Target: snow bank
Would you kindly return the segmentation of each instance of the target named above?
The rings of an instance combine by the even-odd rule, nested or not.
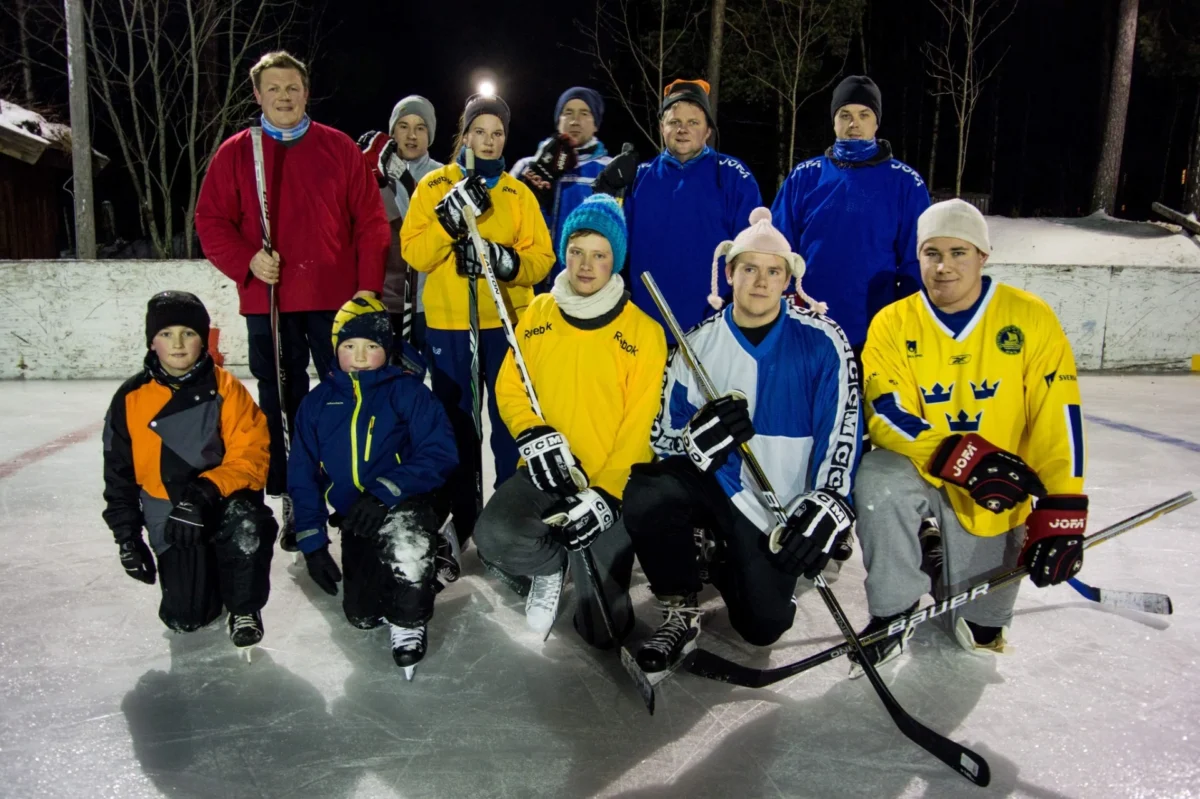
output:
[[[49,122],[42,115],[0,98],[0,126],[22,137],[34,140],[44,147],[54,145],[69,148],[72,134],[68,125]]]
[[[1102,214],[1095,214],[1087,217],[1067,219],[987,217],[993,250],[990,260],[991,264],[1151,267],[1200,267],[1200,243],[1152,222],[1134,222],[1116,219]]]

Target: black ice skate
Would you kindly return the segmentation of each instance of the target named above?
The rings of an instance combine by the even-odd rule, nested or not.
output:
[[[227,627],[231,641],[246,658],[250,663],[253,647],[260,643],[264,634],[264,629],[261,615],[258,611],[242,614],[230,613],[227,619]]]
[[[390,625],[390,634],[392,653],[395,663],[403,669],[407,680],[411,681],[417,664],[421,661],[427,651],[427,629],[426,624],[422,623],[414,627],[403,627],[394,624]]]
[[[863,644],[864,652],[872,664],[878,667],[898,657],[904,650],[904,644],[915,628],[910,628],[903,633],[899,633],[872,644]],[[908,609],[903,612],[884,617],[872,616],[869,623],[857,634],[860,640],[880,630],[885,630],[895,621],[911,613],[919,606],[915,601]],[[848,656],[851,661],[850,678],[855,680],[864,673],[857,661],[857,654],[851,650]]]
[[[921,571],[928,575],[931,581],[931,594],[935,600],[942,600],[944,552],[943,542],[940,527],[936,517],[931,516],[922,520],[918,535],[922,556]]]
[[[436,577],[435,586],[435,591],[440,592],[448,585],[458,580],[461,574],[460,561],[460,555],[457,544],[457,534],[452,520],[448,520],[440,531],[435,554],[434,565]]]
[[[283,551],[293,553],[293,564],[296,560],[296,554],[299,550],[296,538],[293,504],[288,494],[280,494],[282,510],[282,523],[280,527],[280,546]]]
[[[650,638],[642,645],[636,656],[637,663],[647,673],[661,672],[672,668],[697,646],[696,641],[700,632],[701,613],[695,593],[684,597],[661,597],[664,621]]]

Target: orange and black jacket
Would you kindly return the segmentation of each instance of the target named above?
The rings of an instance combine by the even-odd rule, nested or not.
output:
[[[144,371],[126,381],[117,391],[106,415],[103,439],[106,507],[102,516],[118,540],[147,528],[152,548],[159,554],[168,547],[162,537],[166,519],[189,482],[201,475],[215,484],[224,498],[241,489],[263,490],[269,463],[267,422],[241,381],[214,364],[208,354],[183,378],[171,378],[161,371],[156,354],[148,352]]]

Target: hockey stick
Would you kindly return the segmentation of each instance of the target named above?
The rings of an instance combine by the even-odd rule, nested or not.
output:
[[[540,418],[544,418],[528,369],[519,346],[513,322],[509,317],[500,286],[493,269],[487,259],[487,251],[479,231],[473,208],[465,206],[464,215],[469,233],[482,266],[484,276],[496,307],[516,366],[533,411]],[[617,639],[610,609],[600,583],[592,554],[585,548],[580,551],[588,578],[597,597],[603,619],[611,639],[616,643]],[[623,664],[633,680],[650,713],[654,711],[654,699],[653,686],[636,664],[626,648],[622,647],[621,652]],[[578,490],[587,489],[587,480],[580,469],[572,466],[571,477]]]
[[[270,325],[273,343],[277,393],[278,391],[285,455],[290,455],[290,427],[286,410],[286,380],[282,367],[282,346],[279,331],[279,311],[276,284],[269,284]],[[270,229],[262,143],[262,128],[253,126],[250,130],[253,145],[254,167],[259,200],[263,250],[269,254],[273,254]]]
[[[1200,236],[1200,223],[1176,210],[1157,202],[1152,202],[1152,210],[1167,219],[1173,223],[1178,225],[1194,236]]]
[[[480,327],[477,278],[468,277],[469,327],[469,342],[471,357],[471,374],[472,414],[476,439],[476,461],[474,483],[477,518],[483,507],[483,472],[482,451],[483,447],[482,426],[482,390],[479,353],[480,341]],[[465,153],[466,171],[467,177],[473,177],[475,173],[475,158],[473,149],[467,147]],[[469,205],[464,207],[464,216],[472,211]]]
[[[745,687],[765,687],[846,655],[852,650],[848,644],[841,644],[787,665],[766,669],[755,669],[738,664],[705,650],[698,649],[689,670],[692,674]],[[964,605],[992,591],[1023,579],[1028,573],[1027,567],[1018,567],[989,580],[982,581],[951,598],[925,606],[898,620],[887,628],[860,639],[863,645],[873,644],[898,634],[910,635],[917,625]],[[1084,549],[1092,547],[1194,502],[1195,498],[1191,492],[1186,492],[1132,516],[1084,539]]]
[[[1162,615],[1171,615],[1173,611],[1172,601],[1168,595],[1157,593],[1117,591],[1090,586],[1077,578],[1069,578],[1068,584],[1087,599],[1106,606]]]
[[[813,582],[851,650],[856,653],[863,669],[892,720],[904,735],[973,783],[985,787],[990,781],[990,768],[986,760],[971,750],[928,728],[906,712],[891,693],[866,655],[841,606],[822,576],[818,574]],[[641,276],[670,331],[677,341],[679,352],[696,378],[706,402],[711,402],[719,396],[703,365],[699,361],[650,273],[644,271]],[[748,442],[740,445],[742,457],[779,528],[787,523],[788,517]]]

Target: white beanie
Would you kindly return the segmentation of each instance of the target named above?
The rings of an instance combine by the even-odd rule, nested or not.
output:
[[[918,258],[925,242],[932,238],[939,237],[957,238],[974,245],[985,255],[990,254],[990,241],[987,223],[981,212],[974,206],[960,199],[951,199],[930,205],[919,217],[917,227],[917,254]]]
[[[721,256],[725,256],[727,264],[732,262],[740,253],[751,252],[775,255],[784,259],[796,283],[796,292],[817,314],[826,314],[828,304],[816,302],[803,291],[801,283],[806,267],[804,259],[798,254],[793,252],[786,237],[771,224],[771,210],[765,207],[757,207],[749,215],[750,226],[739,233],[734,239],[721,242],[715,250],[712,267],[711,293],[708,299],[714,309],[721,310],[721,300],[718,290],[718,269]]]

